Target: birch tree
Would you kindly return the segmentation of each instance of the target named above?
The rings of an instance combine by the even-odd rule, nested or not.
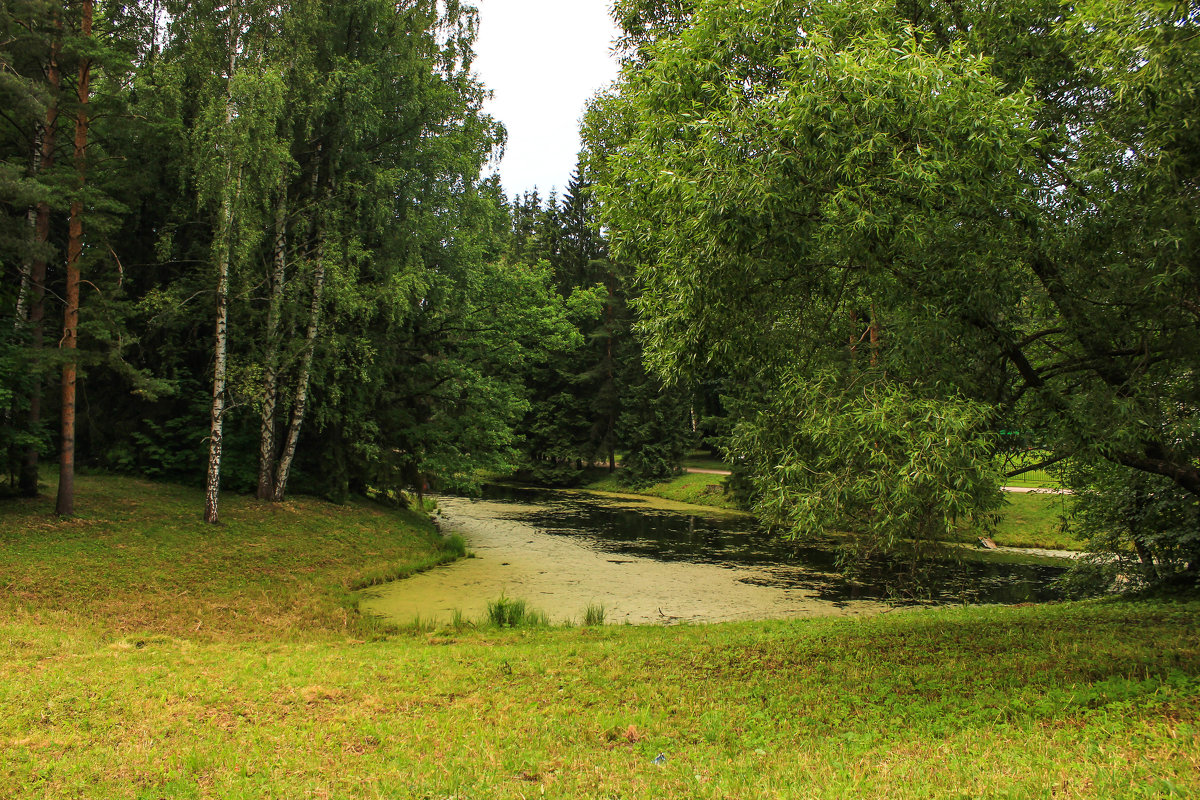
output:
[[[204,519],[213,525],[219,521],[219,494],[228,384],[229,312],[231,275],[263,237],[265,210],[277,188],[287,155],[277,136],[277,120],[281,111],[283,91],[280,73],[272,67],[267,48],[272,20],[263,5],[232,0],[226,7],[189,9],[189,21],[201,28],[206,20],[202,12],[221,12],[220,52],[224,57],[223,70],[213,75],[212,83],[223,89],[201,113],[196,135],[196,175],[201,203],[217,206],[212,248],[215,275],[215,312],[212,395]],[[197,46],[196,55],[205,52]]]

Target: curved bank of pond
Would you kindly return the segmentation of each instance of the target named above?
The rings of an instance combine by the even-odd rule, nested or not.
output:
[[[476,556],[365,592],[359,608],[403,625],[417,619],[448,623],[457,610],[472,620],[484,616],[488,602],[502,596],[523,600],[557,622],[580,621],[587,605],[603,605],[609,623],[657,624],[873,613],[899,603],[1018,603],[1058,599],[1052,583],[1064,570],[1054,562],[1016,563],[967,554],[965,559],[939,561],[917,576],[906,574],[901,565],[880,559],[870,562],[850,581],[837,566],[835,542],[792,544],[761,531],[752,517],[649,498],[510,487],[489,487],[481,500],[442,496],[438,500],[443,529],[461,533]]]

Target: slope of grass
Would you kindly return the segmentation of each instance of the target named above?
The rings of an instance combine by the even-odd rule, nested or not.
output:
[[[365,504],[339,508],[304,499],[279,510],[232,498],[225,502],[227,524],[214,532],[198,524],[199,492],[118,479],[90,478],[80,482],[83,518],[66,524],[46,517],[44,502],[0,509],[0,778],[0,798],[675,798],[1188,797],[1200,789],[1200,602],[1146,601],[904,611],[872,617],[666,628],[601,627],[391,635],[356,620],[348,590],[381,571],[408,569],[440,552],[433,534],[409,516]]]
[[[582,486],[585,490],[646,495],[696,505],[732,510],[738,509],[735,502],[722,491],[721,487],[724,476],[708,474],[682,474],[670,480],[635,489],[628,488],[615,476],[604,472],[603,476]]]
[[[999,545],[1015,547],[1029,547],[1066,550],[1082,550],[1085,544],[1075,536],[1069,528],[1064,530],[1062,519],[1064,515],[1069,515],[1074,498],[1069,495],[1033,493],[1005,493],[1006,502],[1000,513],[1000,521],[992,537]]]
[[[113,632],[254,638],[272,638],[295,631],[344,629],[351,624],[352,589],[453,559],[426,518],[367,502],[338,506],[303,497],[277,505],[229,495],[222,498],[222,524],[214,527],[202,523],[203,494],[200,490],[121,477],[81,476],[77,479],[78,517],[66,521],[54,518],[52,493],[37,500],[0,503],[0,613],[37,620],[52,617],[62,624],[100,623]]]
[[[694,451],[684,459],[682,466],[686,468],[715,470],[722,471],[728,471],[731,469],[729,465],[718,457],[712,455],[704,451]]]

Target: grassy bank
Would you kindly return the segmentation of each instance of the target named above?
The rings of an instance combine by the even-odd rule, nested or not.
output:
[[[274,638],[317,631],[349,630],[354,625],[352,590],[452,559],[426,517],[367,502],[338,506],[303,497],[276,505],[244,497],[222,496],[222,524],[214,527],[202,523],[203,492],[196,489],[119,477],[81,476],[77,480],[77,518],[62,521],[53,516],[53,492],[37,500],[0,502],[0,612],[11,618],[75,627],[97,624],[115,635],[157,633],[194,638]]]
[[[1030,493],[1005,493],[1006,502],[1000,513],[1000,519],[992,538],[1002,546],[1043,548],[1065,550],[1082,550],[1085,544],[1069,529],[1063,529],[1062,516],[1070,514],[1073,498],[1069,495]]]
[[[413,518],[374,506],[333,507],[305,499],[278,510],[242,499],[225,501],[226,525],[214,532],[195,522],[200,493],[132,481],[90,478],[81,487],[84,517],[68,524],[47,517],[44,503],[0,509],[0,708],[0,798],[520,798],[667,798],[1186,797],[1200,789],[1200,602],[1101,602],[1033,607],[900,611],[875,617],[668,628],[605,627],[391,635],[356,621],[348,590],[374,575],[412,568],[440,552],[431,532]]]
[[[721,486],[724,476],[708,474],[682,474],[673,479],[632,490],[620,482],[617,476],[605,472],[602,477],[589,482],[582,487],[586,490],[645,495],[674,501],[730,510],[737,510],[737,504],[721,490]]]

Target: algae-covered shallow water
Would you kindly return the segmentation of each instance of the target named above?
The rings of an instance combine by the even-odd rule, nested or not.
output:
[[[587,605],[604,605],[607,622],[653,624],[872,613],[899,603],[1010,603],[1047,601],[1059,597],[1052,584],[1064,568],[1043,563],[1006,563],[973,556],[936,562],[915,575],[905,564],[879,559],[866,563],[851,580],[838,568],[834,541],[795,545],[760,530],[754,518],[646,498],[508,487],[488,487],[482,499],[438,498],[443,529],[461,533],[476,556],[368,591],[361,608],[396,622],[448,621],[456,610],[473,619],[483,616],[488,602],[500,596],[523,600],[557,622],[581,619]]]

